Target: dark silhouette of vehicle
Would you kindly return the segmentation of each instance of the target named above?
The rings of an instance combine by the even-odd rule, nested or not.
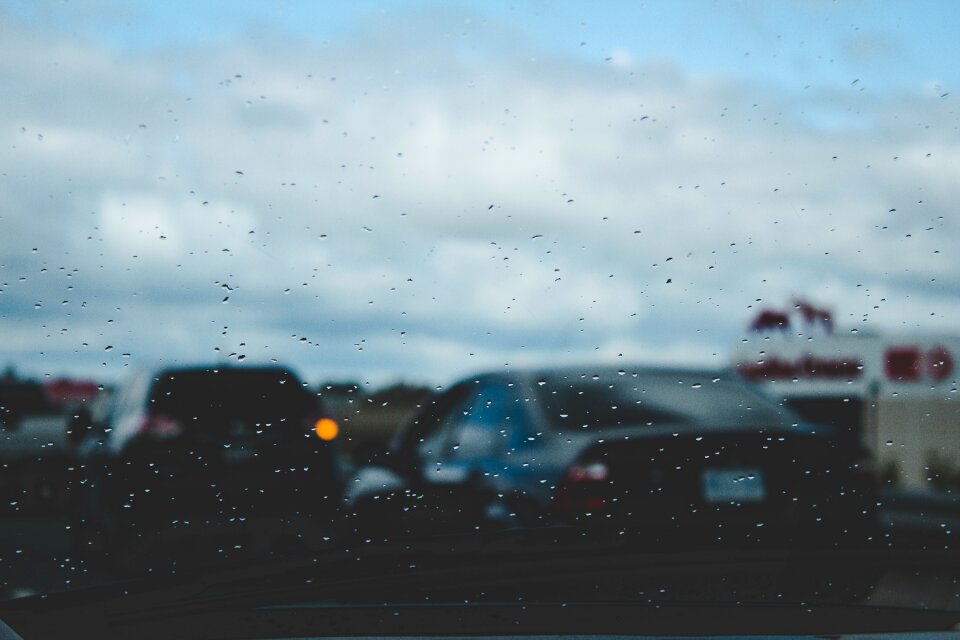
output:
[[[566,524],[619,535],[636,533],[665,542],[693,539],[707,543],[752,544],[762,539],[829,542],[864,540],[874,532],[877,483],[870,455],[828,426],[803,424],[796,416],[730,375],[707,371],[661,369],[570,368],[544,371],[495,373],[468,378],[426,403],[416,417],[399,430],[389,449],[372,464],[359,469],[347,487],[344,499],[351,532],[371,537],[436,532],[501,524],[527,526]]]
[[[0,379],[0,427],[11,430],[18,428],[24,417],[39,415],[52,415],[57,413],[57,409],[50,401],[41,384],[33,381],[12,379]]]
[[[233,548],[233,534],[239,540],[270,521],[278,532],[296,536],[296,522],[328,523],[340,494],[341,481],[337,450],[333,446],[338,427],[292,372],[281,367],[233,367],[219,366],[167,369],[135,375],[116,391],[105,421],[74,426],[73,431],[86,432],[77,448],[82,479],[78,483],[73,528],[75,553],[82,557],[112,556],[126,544],[151,538],[177,541],[216,531],[223,544]]]
[[[66,432],[66,407],[51,400],[44,385],[36,381],[19,379],[9,374],[0,379],[0,495],[3,511],[24,513],[61,510],[68,501],[68,472],[72,459]]]

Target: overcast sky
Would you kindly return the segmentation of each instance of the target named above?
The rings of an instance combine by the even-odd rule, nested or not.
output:
[[[444,383],[458,375],[508,365],[590,362],[725,364],[758,306],[785,307],[798,294],[834,310],[841,331],[954,332],[959,314],[960,136],[958,129],[960,3],[875,2],[443,3],[136,3],[0,3],[0,360],[33,375],[76,375],[113,381],[131,367],[238,360],[287,363],[312,381],[339,379]]]

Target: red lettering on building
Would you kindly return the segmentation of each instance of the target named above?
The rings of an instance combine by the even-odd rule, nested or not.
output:
[[[929,377],[936,381],[944,381],[953,373],[954,367],[953,359],[949,351],[941,345],[937,345],[926,352],[926,370]]]
[[[792,310],[783,311],[775,309],[760,309],[751,322],[749,327],[752,332],[789,331],[792,325],[792,316],[798,316],[794,320],[799,320],[797,324],[808,329],[818,327],[828,334],[833,332],[833,322],[832,313],[828,310],[814,305],[804,300],[796,299]]]
[[[829,310],[817,307],[804,300],[796,299],[794,303],[795,308],[799,313],[804,322],[808,326],[821,325],[830,334],[833,329],[833,321],[832,314]]]
[[[790,325],[790,319],[788,314],[783,312],[768,309],[760,311],[752,322],[750,327],[752,331],[760,332],[768,330],[779,330],[786,331]]]
[[[791,380],[798,379],[851,380],[859,378],[862,374],[862,363],[860,359],[855,357],[847,358],[821,358],[810,355],[794,360],[781,359],[775,357],[754,362],[742,362],[737,367],[738,374],[751,381]]]
[[[919,348],[914,346],[898,346],[888,348],[885,355],[884,367],[887,378],[893,381],[906,382],[913,382],[920,379],[921,369],[921,352]]]
[[[938,382],[948,379],[954,371],[954,361],[952,355],[945,347],[938,345],[924,351],[918,346],[903,345],[888,348],[885,355],[885,372],[888,379],[895,382],[918,382],[925,378]]]

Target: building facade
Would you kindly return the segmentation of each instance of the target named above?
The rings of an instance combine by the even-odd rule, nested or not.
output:
[[[875,452],[883,477],[904,486],[929,488],[960,485],[960,399],[958,395],[960,336],[936,335],[866,335],[855,333],[839,335],[827,330],[805,336],[780,327],[767,326],[756,329],[735,350],[734,365],[742,377],[761,386],[765,392],[785,402],[809,420],[833,424]]]

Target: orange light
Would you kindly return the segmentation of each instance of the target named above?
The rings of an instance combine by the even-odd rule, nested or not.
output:
[[[334,420],[327,418],[321,418],[316,421],[314,430],[317,436],[322,440],[327,441],[331,441],[335,439],[339,432],[339,428],[337,424]]]

